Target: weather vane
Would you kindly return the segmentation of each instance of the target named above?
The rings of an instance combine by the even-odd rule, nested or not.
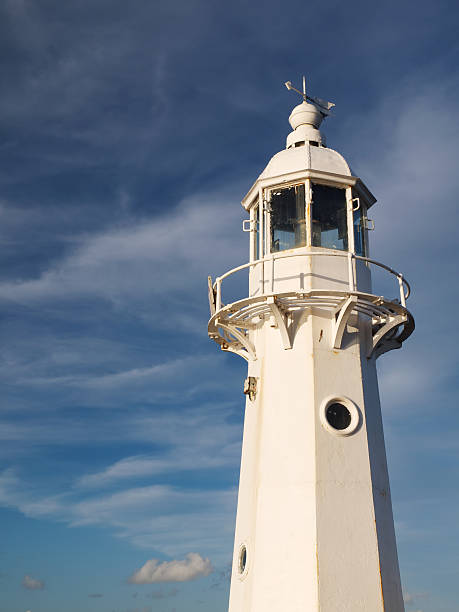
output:
[[[306,90],[306,79],[303,75],[303,92],[292,86],[291,80],[284,83],[288,90],[292,90],[296,92],[302,96],[304,102],[308,101],[313,103],[324,116],[330,115],[330,111],[335,105],[334,103],[323,100],[317,97],[312,97],[307,95]]]

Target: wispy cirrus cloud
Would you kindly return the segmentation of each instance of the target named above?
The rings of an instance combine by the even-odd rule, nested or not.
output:
[[[194,368],[204,367],[210,363],[210,357],[202,355],[192,356],[165,361],[148,366],[125,369],[117,372],[94,374],[90,373],[59,376],[53,376],[32,377],[29,369],[29,376],[17,379],[18,384],[34,386],[53,385],[57,384],[67,387],[73,387],[95,389],[117,389],[135,384],[137,386],[143,382],[152,386],[160,380],[165,386],[172,377],[178,382],[184,375],[188,376]]]
[[[133,487],[102,494],[98,492],[84,496],[72,494],[70,490],[60,494],[46,495],[40,487],[30,487],[10,468],[0,474],[0,506],[16,509],[27,517],[51,519],[72,526],[99,526],[110,529],[117,537],[125,539],[137,547],[156,551],[169,555],[183,555],[187,550],[199,548],[218,560],[222,560],[221,542],[226,539],[230,545],[235,513],[236,491],[232,488],[197,490],[158,484]]]
[[[151,453],[123,456],[97,470],[89,469],[85,466],[78,476],[69,476],[68,486],[79,488],[107,487],[130,479],[144,480],[162,474],[171,474],[175,472],[226,468],[235,469],[239,462],[242,425],[239,415],[238,406],[222,401],[218,406],[203,403],[199,409],[170,405],[161,410],[114,411],[110,408],[91,411],[85,416],[61,413],[28,417],[26,422],[22,419],[7,420],[6,416],[0,419],[0,453],[9,463],[23,452],[28,453],[46,446],[74,446],[86,447],[95,445],[99,448],[122,441],[134,445],[139,444],[151,448]]]
[[[226,269],[231,261],[239,263],[245,255],[242,236],[237,232],[240,220],[243,216],[242,209],[234,202],[223,205],[214,201],[220,195],[204,194],[184,200],[179,207],[153,220],[145,219],[122,229],[108,229],[98,235],[81,238],[79,245],[60,261],[56,262],[37,279],[0,284],[0,298],[16,301],[33,300],[47,301],[57,299],[65,300],[89,296],[124,303],[147,296],[161,295],[163,303],[169,292],[183,295],[201,284],[204,290],[207,273],[216,273]],[[234,228],[232,234],[227,233],[230,227]],[[156,308],[153,301],[151,307]]]
[[[77,482],[77,486],[81,488],[94,488],[104,487],[120,481],[137,478],[151,477],[160,474],[170,473],[176,471],[189,471],[234,466],[238,464],[240,452],[240,440],[235,440],[228,444],[223,443],[223,447],[217,440],[209,440],[209,444],[199,447],[179,444],[169,451],[162,453],[160,457],[137,456],[128,457],[116,462],[102,471],[80,477]]]

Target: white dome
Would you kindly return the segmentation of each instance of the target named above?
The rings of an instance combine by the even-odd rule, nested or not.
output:
[[[301,125],[311,125],[318,129],[324,117],[320,112],[315,105],[307,103],[305,101],[294,108],[291,113],[289,119],[289,123],[294,130]]]
[[[290,148],[281,151],[273,156],[264,170],[259,177],[259,179],[265,179],[306,170],[315,170],[335,174],[352,176],[352,173],[347,163],[341,154],[334,150],[325,147],[311,146],[308,142],[303,146]]]

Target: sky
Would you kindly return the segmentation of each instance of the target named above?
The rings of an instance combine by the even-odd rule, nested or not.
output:
[[[329,146],[339,151],[377,197],[370,255],[403,272],[414,290],[408,304],[416,319],[416,331],[403,348],[380,357],[378,370],[402,582],[407,612],[457,612],[459,595],[459,396],[456,313],[459,300],[457,243],[459,44],[459,6],[446,0],[372,3],[359,1],[315,3],[305,0],[212,2],[208,0],[78,0],[0,0],[0,8],[0,450],[0,612],[224,612],[227,608],[243,422],[245,361],[222,352],[207,337],[207,279],[247,261],[248,249],[240,201],[271,157],[285,146],[290,111],[299,101],[282,83],[307,75],[309,92],[336,103],[335,115],[322,125]]]

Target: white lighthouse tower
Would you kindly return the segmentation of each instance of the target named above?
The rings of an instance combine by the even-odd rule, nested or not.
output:
[[[414,330],[414,321],[405,304],[410,287],[401,274],[369,258],[368,230],[374,227],[366,215],[376,199],[339,153],[327,147],[318,127],[333,105],[307,96],[303,85],[303,102],[293,109],[289,120],[293,130],[287,137],[287,147],[272,158],[241,203],[251,216],[243,226],[250,236],[250,261],[209,282],[210,318],[209,335],[225,351],[233,352],[248,360],[248,374],[243,390],[247,394],[229,610],[235,612],[404,612],[398,564],[375,363],[379,355],[400,345]],[[236,273],[249,275],[248,296],[229,295],[226,279]],[[392,293],[379,295],[378,280],[383,287],[392,287]],[[372,283],[371,271],[379,270]]]

